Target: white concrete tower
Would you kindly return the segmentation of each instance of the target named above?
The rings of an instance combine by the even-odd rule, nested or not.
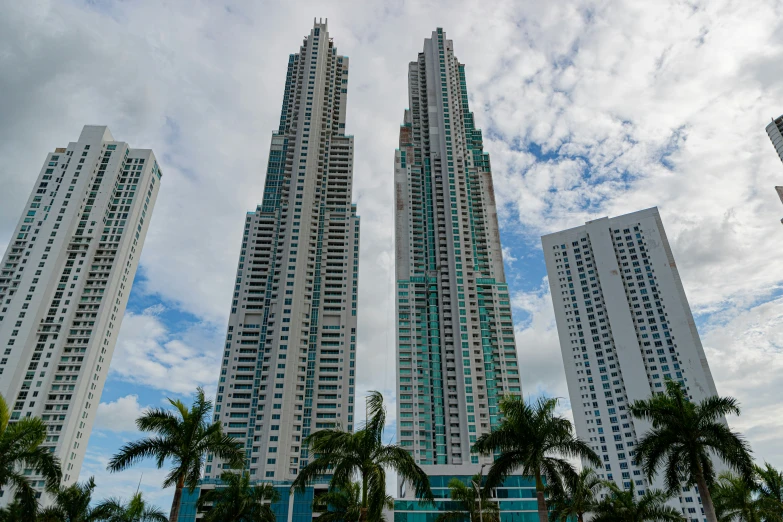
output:
[[[84,126],[78,141],[48,154],[3,259],[0,276],[0,391],[12,410],[12,420],[27,417],[41,417],[48,426],[46,445],[60,458],[66,486],[77,480],[91,431],[160,184],[161,172],[151,150],[131,149],[127,143],[116,141],[105,126]],[[9,502],[11,495],[5,494],[0,501]]]
[[[246,215],[215,408],[215,419],[222,422],[224,430],[244,445],[252,478],[259,480],[291,481],[311,457],[302,446],[303,439],[317,429],[339,426],[349,431],[354,429],[355,366],[359,246],[359,218],[352,203],[353,137],[344,135],[349,58],[338,55],[324,22],[317,21],[297,54],[290,55],[279,127],[272,137],[262,205]],[[218,478],[224,465],[208,456],[205,478]]]
[[[649,424],[631,418],[626,409],[631,402],[665,392],[665,381],[671,379],[683,385],[690,399],[699,402],[717,392],[658,210],[652,208],[617,217],[592,220],[581,226],[541,237],[576,431],[579,437],[588,442],[604,461],[601,476],[628,488],[632,480],[639,494],[652,486],[663,488],[661,479],[649,485],[640,468],[634,465],[634,446],[649,428]],[[689,520],[703,520],[699,497],[694,488],[684,490],[672,501]]]
[[[453,44],[440,28],[424,41],[424,50],[408,68],[409,103],[400,132],[399,148],[395,153],[395,201],[398,423],[397,439],[430,474],[462,474],[491,459],[471,454],[470,450],[476,438],[498,424],[498,401],[506,394],[522,395],[508,288],[505,279],[489,155],[483,151],[482,136],[469,109],[464,67],[454,55]]]
[[[783,116],[781,116],[776,119],[774,119],[766,126],[766,131],[781,161],[783,161]],[[776,186],[775,190],[783,203],[783,186]],[[782,218],[780,222],[783,222]]]
[[[783,116],[781,116],[776,119],[773,119],[766,127],[766,131],[781,161],[783,161]]]

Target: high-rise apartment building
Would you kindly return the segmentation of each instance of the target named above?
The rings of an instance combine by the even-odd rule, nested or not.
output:
[[[224,431],[244,445],[252,479],[290,482],[312,457],[301,443],[314,430],[338,426],[353,431],[359,247],[359,218],[351,201],[354,145],[352,136],[344,135],[349,58],[338,55],[325,22],[316,22],[298,52],[289,57],[279,128],[272,136],[262,204],[246,215],[215,407],[215,420],[221,421]],[[208,456],[205,479],[220,477],[224,464]]]
[[[776,119],[774,119],[766,126],[766,131],[781,161],[783,161],[783,116],[781,116]],[[775,190],[783,203],[783,186],[776,186]],[[783,222],[782,218],[780,222]]]
[[[454,57],[453,44],[439,28],[424,42],[424,51],[408,67],[409,107],[405,112],[395,159],[395,199],[397,351],[397,441],[412,453],[417,463],[432,475],[470,475],[491,459],[471,454],[470,449],[477,438],[499,422],[498,401],[506,394],[522,395],[508,289],[505,279],[489,155],[483,151],[481,131],[475,127],[473,114],[469,110],[464,66]]]
[[[49,429],[44,445],[61,459],[64,485],[76,482],[81,467],[160,184],[162,173],[151,150],[129,148],[129,144],[115,140],[105,126],[84,126],[78,141],[48,154],[8,246],[0,272],[0,391],[12,410],[11,420],[27,417],[41,417]],[[0,501],[9,502],[11,495],[5,494]]]
[[[639,495],[650,487],[663,487],[660,479],[649,485],[640,467],[634,465],[634,447],[650,425],[632,418],[626,409],[630,403],[664,391],[668,379],[681,383],[691,400],[699,402],[717,392],[658,210],[652,208],[617,217],[596,219],[582,226],[543,236],[542,241],[576,431],[602,458],[604,465],[600,476],[628,489],[633,481]],[[688,519],[698,522],[704,518],[696,488],[684,488],[673,501]]]
[[[781,116],[776,119],[773,119],[766,127],[766,131],[781,161],[783,161],[783,116]]]
[[[778,195],[782,203],[783,203],[783,186],[776,186],[775,188]],[[783,219],[780,220],[783,222]]]
[[[771,121],[767,127],[767,134],[781,161],[783,161],[783,116],[780,117]],[[775,187],[775,188],[780,198],[780,202],[783,203],[783,186]],[[783,224],[783,218],[779,221]]]

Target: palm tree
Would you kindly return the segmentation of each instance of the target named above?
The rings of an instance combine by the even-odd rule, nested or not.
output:
[[[212,506],[202,520],[206,522],[275,522],[275,515],[271,508],[270,503],[279,501],[279,495],[271,484],[251,485],[249,472],[243,470],[242,474],[226,472],[221,475],[221,480],[226,486],[210,490],[198,499],[199,512],[210,502]]]
[[[41,511],[38,517],[38,522],[94,522],[100,520],[103,514],[100,510],[90,507],[93,492],[96,486],[94,478],[90,477],[85,483],[75,483],[67,487],[62,487],[56,492],[53,505]]]
[[[764,467],[756,466],[755,468],[758,479],[757,483],[756,490],[763,504],[763,509],[769,519],[768,522],[783,522],[783,474],[766,462]]]
[[[321,512],[317,519],[324,518],[319,522],[356,522],[360,520],[362,509],[362,500],[361,485],[355,481],[338,488],[333,488],[325,493],[314,498],[312,508],[314,512]]]
[[[320,430],[308,436],[304,441],[314,458],[299,474],[291,486],[303,492],[306,486],[315,480],[328,474],[332,475],[330,489],[345,487],[351,483],[353,475],[359,475],[361,482],[361,512],[359,521],[380,521],[386,495],[386,467],[395,470],[399,478],[413,485],[417,497],[430,501],[434,500],[426,473],[416,464],[414,458],[406,449],[394,444],[384,445],[382,439],[386,416],[382,395],[376,391],[371,391],[368,400],[368,422],[355,433],[346,432],[336,428]]]
[[[585,468],[577,475],[566,477],[564,481],[564,489],[559,491],[553,491],[549,501],[551,522],[565,522],[572,517],[576,517],[578,522],[584,522],[584,515],[592,510],[598,501],[598,495],[603,486],[603,482],[593,468]]]
[[[150,506],[143,500],[141,492],[137,492],[128,503],[124,503],[121,499],[113,498],[107,499],[99,504],[96,509],[101,511],[102,515],[100,520],[104,522],[167,522],[167,518],[162,510],[155,506]]]
[[[183,488],[186,484],[192,492],[197,485],[207,452],[213,454],[235,468],[241,467],[244,463],[245,455],[240,445],[223,432],[219,421],[209,423],[213,404],[205,398],[203,389],[198,387],[195,401],[190,410],[179,400],[167,399],[176,411],[165,410],[158,408],[145,411],[135,422],[140,431],[157,433],[157,436],[125,444],[109,463],[108,470],[112,472],[122,471],[146,458],[155,458],[158,468],[163,467],[165,460],[171,460],[173,465],[163,484],[164,488],[175,485],[175,491],[169,518],[170,522],[177,522]]]
[[[456,503],[459,509],[442,513],[437,517],[436,522],[462,522],[467,518],[469,522],[499,522],[499,508],[497,503],[489,499],[487,489],[481,487],[482,476],[478,474],[471,478],[471,484],[467,485],[459,479],[453,477],[448,485],[451,500]]]
[[[752,482],[726,471],[719,476],[719,480],[713,485],[715,510],[718,520],[722,522],[783,522],[783,504],[779,499],[781,473],[768,464],[763,468],[756,466]]]
[[[32,520],[37,520],[37,511],[38,505],[36,501],[31,504],[21,501],[18,497],[4,508],[0,508],[0,522],[29,522]]]
[[[713,499],[715,512],[719,522],[761,522],[765,519],[761,499],[755,495],[756,485],[728,472],[724,472],[720,475],[718,480],[712,487],[714,491]]]
[[[657,395],[645,400],[635,401],[628,409],[633,416],[651,422],[652,428],[640,440],[636,448],[636,462],[641,465],[649,480],[655,476],[659,467],[663,467],[666,486],[671,493],[678,492],[683,483],[697,485],[708,522],[717,522],[716,516],[709,488],[714,481],[714,469],[710,453],[719,457],[733,470],[739,473],[745,480],[750,481],[753,471],[753,465],[748,444],[739,434],[731,431],[725,422],[725,415],[731,413],[739,415],[740,411],[737,401],[730,397],[710,397],[697,404],[690,402],[678,383],[670,380],[666,382],[667,389],[666,394]]]
[[[499,405],[503,418],[499,426],[478,438],[471,451],[486,455],[497,454],[488,474],[486,488],[496,487],[509,475],[518,470],[535,477],[538,506],[539,522],[547,522],[548,516],[544,481],[551,490],[562,490],[562,477],[576,475],[576,470],[565,458],[580,458],[597,467],[601,465],[599,457],[586,443],[574,435],[572,423],[567,419],[554,414],[559,400],[552,398],[542,398],[530,405],[517,396],[507,396],[502,399]]]
[[[597,503],[592,511],[591,522],[685,522],[683,515],[676,509],[665,504],[672,497],[669,493],[659,490],[649,490],[639,497],[635,493],[634,484],[632,480],[630,489],[626,490],[621,489],[612,481],[608,481],[603,484],[610,491],[601,501]]]
[[[313,502],[313,510],[321,513],[318,517],[319,522],[359,522],[362,511],[362,499],[361,484],[354,482],[348,484],[338,488],[333,488],[323,494],[316,497]],[[394,508],[394,499],[387,495],[384,501],[384,507],[390,510]],[[385,520],[382,516],[381,521]]]
[[[13,489],[17,497],[24,498],[24,505],[37,505],[35,498],[35,493],[28,479],[29,474],[41,476],[46,482],[47,490],[56,490],[60,482],[62,474],[59,461],[48,449],[40,446],[46,440],[47,427],[40,418],[32,417],[25,417],[11,421],[9,408],[4,398],[0,394],[0,489]]]

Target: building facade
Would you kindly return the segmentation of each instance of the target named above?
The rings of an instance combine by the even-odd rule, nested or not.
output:
[[[270,503],[276,522],[310,522],[314,521],[312,505],[316,494],[324,494],[328,489],[328,483],[324,481],[318,481],[313,485],[306,488],[304,492],[292,491],[290,481],[255,480],[251,483],[254,487],[272,484],[279,497],[277,501]],[[198,505],[199,497],[206,492],[225,485],[218,479],[205,479],[200,481],[200,485],[191,492],[187,487],[183,491],[181,499],[180,510],[177,522],[192,522],[203,519],[208,509],[212,508],[211,503],[204,504],[200,510]]]
[[[115,140],[105,126],[84,126],[78,141],[48,154],[4,256],[0,276],[0,392],[12,410],[11,421],[27,417],[41,417],[49,429],[44,445],[61,459],[64,485],[77,481],[154,206],[162,173],[151,150],[129,148],[129,144]],[[12,495],[3,494],[0,501],[7,503]],[[33,474],[36,487],[44,486]]]
[[[783,186],[776,186],[775,188],[778,195],[781,201],[782,204],[783,202]],[[781,222],[783,222],[783,219],[781,219]]]
[[[436,502],[432,503],[409,497],[395,500],[393,518],[395,522],[437,522],[438,518],[447,512],[464,510],[463,506],[451,499],[449,484],[453,478],[474,489],[480,484],[476,477],[481,472],[480,465],[459,465],[431,466],[430,485]],[[497,487],[492,490],[492,502],[498,503],[500,522],[539,522],[534,476],[513,475],[508,477]],[[391,516],[386,519],[391,522]]]
[[[338,426],[351,432],[354,428],[355,368],[359,246],[359,218],[351,202],[354,138],[345,134],[348,58],[338,55],[325,22],[317,21],[297,53],[289,57],[279,128],[271,138],[263,201],[245,220],[215,407],[214,419],[222,423],[224,431],[244,446],[252,479],[290,482],[312,457],[301,443],[314,430]],[[204,475],[208,481],[219,477],[225,465],[209,455]]]
[[[633,481],[639,495],[651,487],[662,487],[662,481],[648,483],[641,468],[634,465],[634,447],[650,426],[645,422],[633,419],[627,411],[628,404],[665,391],[665,382],[670,379],[681,383],[691,400],[698,402],[717,393],[658,209],[652,208],[617,217],[592,220],[582,226],[543,236],[542,241],[576,431],[579,437],[589,443],[603,461],[602,477],[628,489]],[[691,522],[704,520],[696,488],[684,488],[673,502]]]
[[[769,123],[766,128],[766,131],[781,161],[783,161],[783,116],[780,116]],[[775,189],[782,203],[783,203],[783,186],[776,186]],[[783,224],[783,219],[780,220]]]
[[[470,453],[475,440],[498,423],[498,401],[506,394],[522,395],[508,289],[505,279],[489,155],[483,151],[481,131],[475,127],[473,115],[469,109],[464,66],[454,56],[452,41],[438,28],[424,44],[424,50],[408,67],[409,108],[405,110],[395,161],[396,315],[398,443],[411,452],[417,463],[429,472],[444,466],[474,465],[491,460]]]
[[[766,127],[766,131],[781,161],[783,161],[783,116],[781,116],[772,120]]]

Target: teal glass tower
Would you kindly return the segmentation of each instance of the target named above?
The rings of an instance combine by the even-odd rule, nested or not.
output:
[[[503,395],[522,395],[508,288],[505,279],[490,161],[469,108],[465,68],[454,55],[452,41],[447,39],[442,29],[437,29],[408,69],[409,102],[400,131],[399,148],[395,151],[396,324],[398,367],[398,442],[412,453],[417,463],[432,474],[470,475],[491,459],[471,454],[470,449],[475,440],[499,422],[498,402]],[[403,484],[399,495],[405,496]]]

